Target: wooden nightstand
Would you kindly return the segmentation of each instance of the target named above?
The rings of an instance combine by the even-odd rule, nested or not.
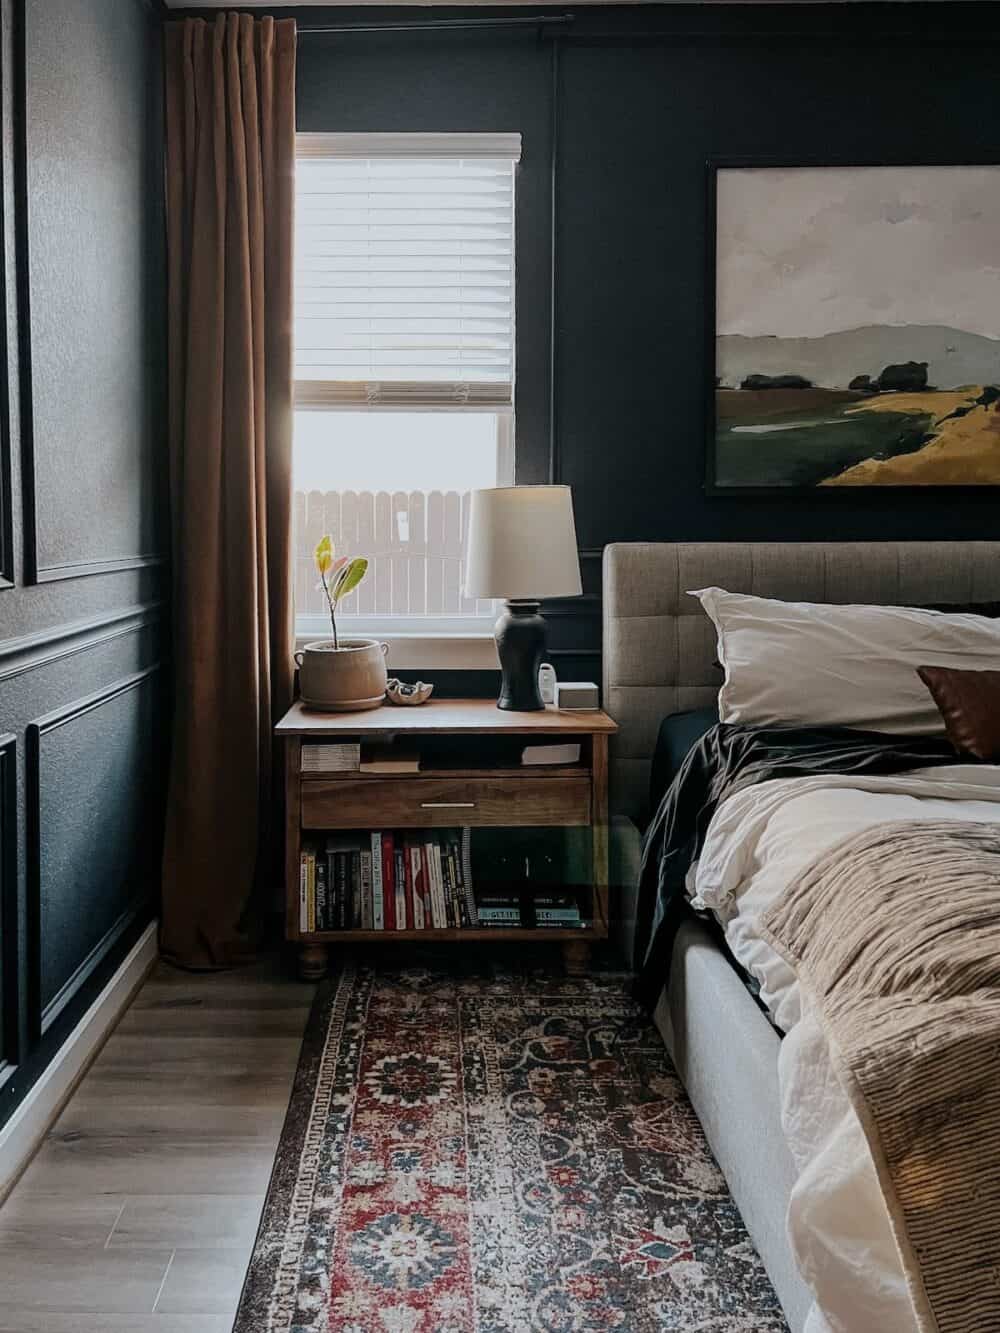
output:
[[[359,713],[318,713],[295,704],[277,725],[276,734],[286,742],[286,937],[298,944],[301,975],[312,980],[326,973],[330,945],[408,940],[560,941],[567,970],[574,974],[586,970],[591,942],[608,936],[608,739],[618,728],[602,711],[517,713],[498,710],[493,699],[434,700],[414,708],[388,706]],[[451,826],[484,827],[588,826],[591,830],[592,858],[591,910],[587,926],[387,930],[348,929],[305,932],[300,928],[300,859],[303,834],[331,830],[436,828]],[[302,772],[302,742],[384,741],[392,736],[416,749],[430,737],[433,758],[417,772],[389,776],[355,772],[320,774]],[[476,766],[468,754],[469,738],[483,737],[483,754],[488,756],[493,737],[507,737],[515,741],[580,742],[580,763],[567,766]],[[449,737],[456,739],[450,756]]]

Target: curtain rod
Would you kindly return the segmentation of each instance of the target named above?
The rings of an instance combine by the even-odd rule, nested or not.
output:
[[[566,13],[559,15],[546,15],[518,16],[476,19],[431,20],[382,24],[358,25],[322,25],[310,26],[298,25],[298,36],[321,35],[333,35],[460,30],[488,29],[511,27],[536,27],[542,25],[566,25],[572,23],[576,16]]]

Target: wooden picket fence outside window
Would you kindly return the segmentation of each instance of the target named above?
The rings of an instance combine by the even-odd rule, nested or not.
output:
[[[344,599],[337,616],[490,616],[495,608],[491,601],[462,596],[462,577],[471,492],[396,492],[314,491],[294,493],[293,528],[295,615],[300,616],[324,616],[328,613],[313,561],[313,550],[324,533],[331,533],[339,554],[369,556],[369,573],[357,590]]]

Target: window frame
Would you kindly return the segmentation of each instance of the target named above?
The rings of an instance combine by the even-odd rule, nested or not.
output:
[[[420,401],[358,401],[331,387],[347,381],[293,380],[293,407],[295,412],[454,412],[492,415],[497,421],[496,485],[505,486],[515,484],[515,395],[517,310],[514,304],[511,333],[511,376],[505,399],[499,399],[497,383],[464,384],[412,381],[413,386],[424,391]],[[345,615],[341,626],[348,632],[389,642],[394,668],[433,666],[495,668],[497,664],[493,627],[499,608],[498,604],[487,613],[475,615]],[[521,154],[521,134],[322,134],[296,133],[296,161],[327,156],[382,158],[511,158],[514,175],[514,212],[511,245],[511,301],[516,289],[517,217],[516,173]],[[295,646],[329,635],[329,620],[322,615],[295,611]],[[434,399],[435,385],[442,392]]]

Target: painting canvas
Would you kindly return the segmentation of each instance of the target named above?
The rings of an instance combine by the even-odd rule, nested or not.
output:
[[[715,408],[708,466],[714,489],[1000,485],[1000,166],[724,167],[715,168]]]

